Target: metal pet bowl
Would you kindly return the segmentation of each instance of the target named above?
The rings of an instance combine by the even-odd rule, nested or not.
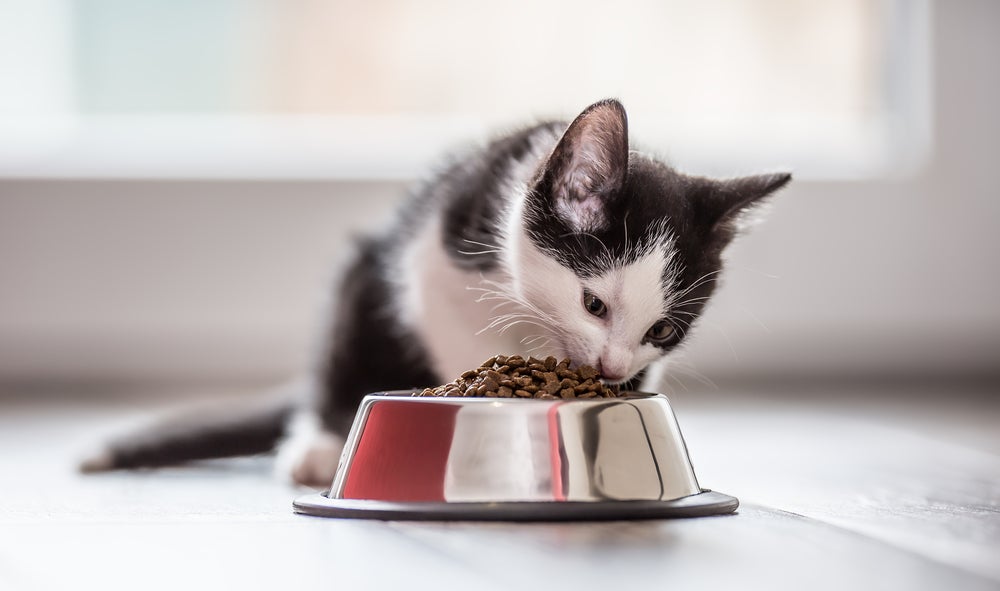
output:
[[[665,395],[634,393],[615,399],[548,400],[504,398],[411,397],[409,392],[390,392],[365,396],[354,421],[330,491],[298,498],[293,504],[295,512],[317,516],[409,520],[498,520],[537,521],[629,519],[699,516],[730,513],[738,507],[737,498],[700,488],[674,414]]]

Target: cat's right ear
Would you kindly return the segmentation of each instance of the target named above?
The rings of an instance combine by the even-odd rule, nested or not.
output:
[[[745,223],[747,214],[755,208],[771,194],[786,185],[792,178],[790,173],[772,173],[737,178],[721,181],[711,181],[711,189],[705,200],[700,203],[701,212],[706,223],[715,229],[722,228],[729,230],[740,229],[742,219]]]
[[[617,100],[609,99],[594,104],[583,111],[568,127],[542,168],[535,188],[537,197],[547,199],[553,212],[576,232],[589,232],[605,228],[609,224],[608,204],[619,195],[624,184],[627,171],[629,154],[627,120],[624,108]]]

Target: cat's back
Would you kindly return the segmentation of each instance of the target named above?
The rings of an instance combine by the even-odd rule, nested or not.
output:
[[[445,247],[455,264],[463,268],[484,271],[492,269],[496,263],[496,249],[499,245],[498,234],[503,214],[512,200],[521,197],[525,185],[554,146],[567,123],[559,121],[545,121],[494,137],[490,142],[449,154],[430,177],[417,185],[403,205],[392,233],[397,238],[415,238],[430,225],[438,225]]]

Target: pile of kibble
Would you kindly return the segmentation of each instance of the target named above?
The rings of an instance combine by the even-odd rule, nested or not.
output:
[[[599,373],[594,367],[586,365],[570,370],[570,360],[557,361],[555,357],[540,358],[498,355],[487,360],[478,368],[464,372],[459,378],[447,384],[417,392],[413,396],[490,397],[511,398],[564,399],[611,398],[620,396],[619,387],[607,386],[599,380]]]

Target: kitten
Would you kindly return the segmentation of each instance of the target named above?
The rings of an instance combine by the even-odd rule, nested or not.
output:
[[[633,385],[687,336],[715,288],[722,265],[721,254],[735,234],[741,214],[790,180],[789,174],[771,174],[724,180],[687,176],[630,147],[625,109],[618,101],[606,99],[587,108],[570,124],[548,121],[499,138],[453,162],[415,192],[388,229],[360,241],[352,261],[342,273],[325,346],[315,374],[313,403],[295,413],[285,403],[220,421],[208,416],[197,426],[181,424],[117,442],[83,465],[84,469],[109,469],[168,464],[198,458],[269,451],[286,430],[290,434],[279,455],[297,483],[328,485],[334,475],[344,436],[363,395],[380,390],[420,388],[446,382],[497,353],[563,357],[599,368],[606,382]]]

